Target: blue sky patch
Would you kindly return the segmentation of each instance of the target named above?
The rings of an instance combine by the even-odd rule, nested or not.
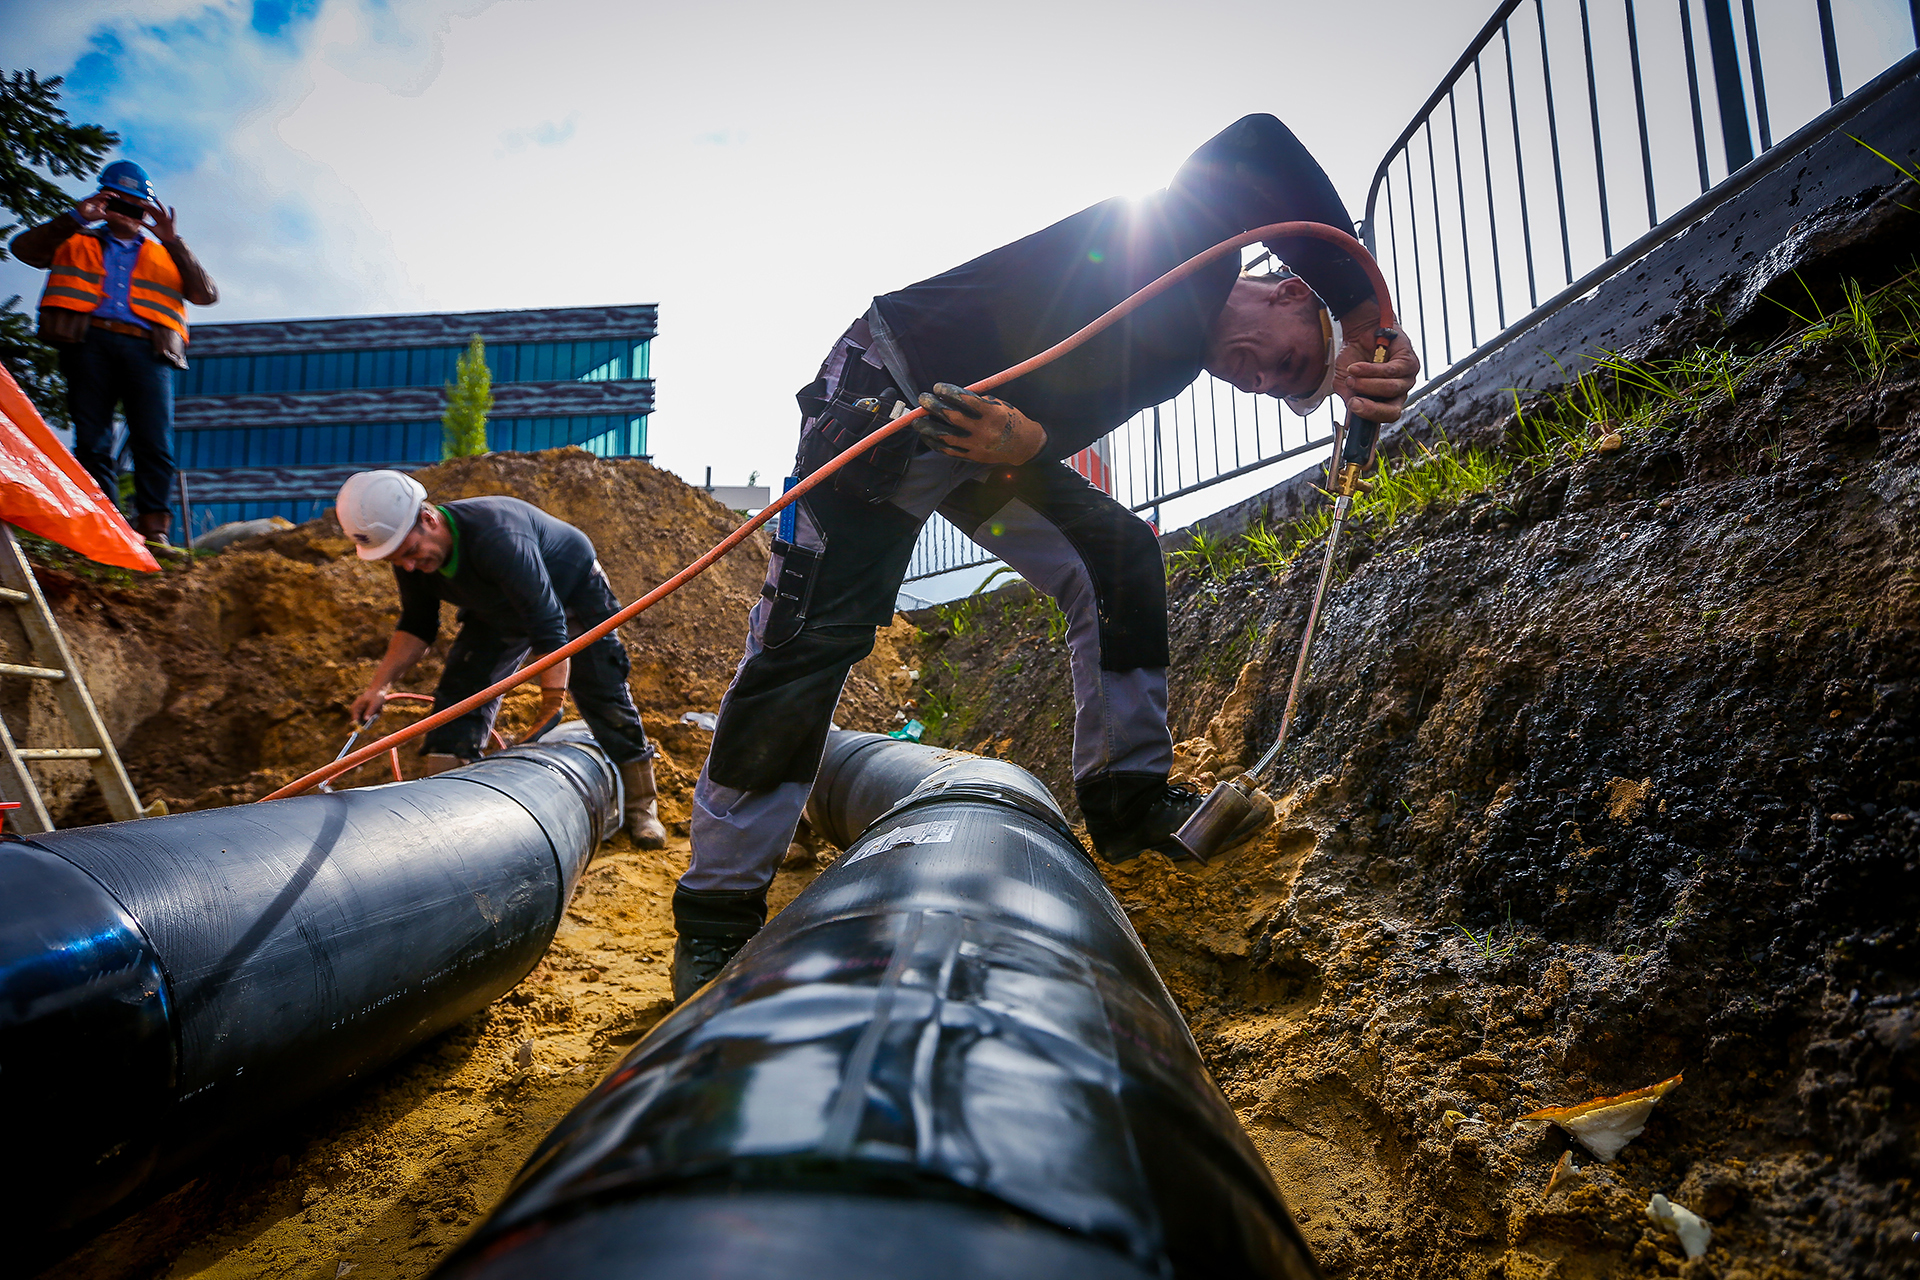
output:
[[[289,28],[310,22],[321,9],[321,0],[256,0],[252,7],[251,26],[254,31],[269,38],[283,38],[291,35]]]

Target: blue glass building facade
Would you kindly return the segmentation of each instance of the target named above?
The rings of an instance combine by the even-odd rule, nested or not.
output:
[[[441,411],[457,360],[474,333],[482,337],[495,394],[487,441],[494,451],[529,451],[576,445],[602,456],[647,456],[647,419],[654,401],[648,351],[657,326],[657,308],[645,306],[455,313],[196,325],[188,352],[190,367],[177,375],[175,453],[184,474],[195,533],[225,521],[279,515],[302,522],[329,507],[340,482],[354,471],[383,465],[411,469],[441,460]]]

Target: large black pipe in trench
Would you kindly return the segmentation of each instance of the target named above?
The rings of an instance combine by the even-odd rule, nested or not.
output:
[[[1040,782],[1007,764],[862,733],[832,735],[808,817],[846,850],[703,991],[657,1026],[536,1151],[499,1207],[438,1273],[444,1279],[692,1276],[728,1280],[837,1276],[946,1277],[1304,1277],[1318,1272],[1267,1171],[1205,1067],[1175,1005],[1123,913]]]
[[[288,1109],[361,1076],[473,1013],[515,985],[547,950],[575,884],[601,838],[619,825],[618,775],[580,724],[558,727],[538,745],[514,749],[431,779],[49,833],[0,843],[0,1141],[12,1189],[0,1200],[0,1221],[31,1238],[78,1224]]]

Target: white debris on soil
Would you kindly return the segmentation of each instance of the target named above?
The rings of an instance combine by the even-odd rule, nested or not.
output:
[[[1649,1221],[1675,1235],[1689,1259],[1702,1257],[1707,1252],[1712,1234],[1710,1225],[1684,1206],[1669,1201],[1663,1194],[1654,1193],[1646,1208]]]

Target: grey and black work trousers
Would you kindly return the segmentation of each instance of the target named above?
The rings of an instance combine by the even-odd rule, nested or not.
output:
[[[876,628],[889,624],[921,525],[935,510],[1057,602],[1066,615],[1075,704],[1073,769],[1079,782],[1109,772],[1169,772],[1173,756],[1166,716],[1167,639],[1164,566],[1152,527],[1059,461],[992,469],[929,451],[914,455],[889,496],[877,502],[825,483],[799,502],[791,545],[777,542],[762,600],[751,610],[746,652],[722,704],[712,748],[696,787],[692,818],[692,861],[680,884],[686,890],[756,892],[768,886],[796,830],[819,765],[834,710],[849,670],[872,650]],[[845,387],[863,396],[899,386],[864,319],[843,336],[822,368],[822,392],[828,397]],[[801,468],[823,461],[813,417],[803,423]]]
[[[583,721],[616,765],[652,758],[653,753],[629,689],[630,659],[616,632],[608,634],[571,658],[568,689]],[[506,636],[480,622],[465,622],[450,648],[433,706],[437,713],[518,670],[532,649],[528,636]],[[479,757],[499,711],[501,699],[497,698],[423,735],[421,752],[471,760]],[[571,639],[615,614],[621,606],[597,562],[585,581],[564,604]]]
[[[133,510],[138,515],[168,512],[175,469],[173,450],[174,366],[152,350],[151,339],[91,326],[83,342],[58,345],[61,370],[66,381],[69,411],[73,421],[77,457],[116,508],[121,505],[116,452],[113,446],[113,416],[117,407],[125,418],[134,468]]]

